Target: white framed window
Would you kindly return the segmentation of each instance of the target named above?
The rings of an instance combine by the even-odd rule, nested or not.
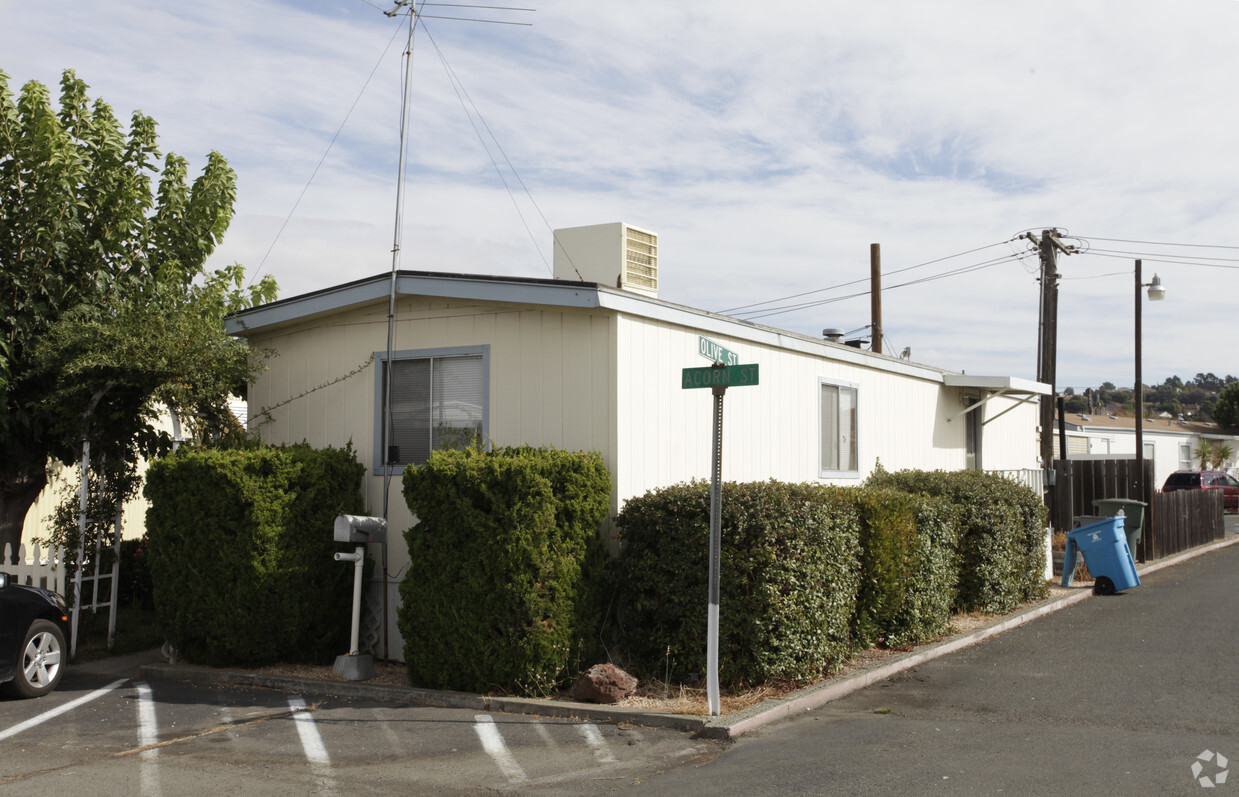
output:
[[[391,411],[383,404],[388,365],[385,351],[376,354],[375,427],[374,473],[397,472],[407,465],[424,463],[433,450],[465,447],[488,437],[489,346],[394,352],[391,361]]]
[[[1192,470],[1194,462],[1192,455],[1192,444],[1188,442],[1179,443],[1179,470]]]
[[[825,478],[836,477],[859,478],[857,427],[858,390],[856,384],[828,382],[823,380],[820,384],[820,476]]]

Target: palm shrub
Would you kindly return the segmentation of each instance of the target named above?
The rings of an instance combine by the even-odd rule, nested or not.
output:
[[[516,447],[487,451],[476,448],[435,451],[424,465],[407,467],[403,476],[404,496],[418,522],[405,533],[412,564],[400,587],[402,603],[398,616],[410,684],[467,691],[545,695],[577,672],[573,668],[596,653],[604,550],[599,529],[608,512],[611,478],[599,454]]]

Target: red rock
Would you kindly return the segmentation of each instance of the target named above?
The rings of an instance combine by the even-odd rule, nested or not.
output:
[[[577,679],[570,692],[572,698],[579,701],[612,704],[620,701],[633,692],[638,684],[638,679],[609,663],[594,665]]]

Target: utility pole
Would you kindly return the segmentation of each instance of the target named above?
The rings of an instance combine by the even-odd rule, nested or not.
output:
[[[1046,475],[1046,485],[1050,484],[1053,462],[1054,424],[1056,388],[1057,315],[1059,274],[1056,261],[1057,253],[1073,254],[1075,249],[1061,243],[1057,229],[1046,229],[1038,236],[1032,233],[1024,233],[1021,237],[1027,239],[1037,246],[1041,264],[1041,291],[1038,348],[1037,381],[1051,386],[1051,394],[1040,399],[1040,453],[1042,468]],[[1054,508],[1051,501],[1051,513]]]
[[[881,283],[881,265],[880,244],[874,243],[870,246],[871,264],[871,327],[872,337],[871,350],[879,354],[883,352],[882,339],[883,335],[882,314]]]

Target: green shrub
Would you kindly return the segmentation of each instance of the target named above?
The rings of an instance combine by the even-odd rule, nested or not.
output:
[[[404,497],[419,523],[405,533],[412,564],[400,587],[402,604],[398,617],[410,683],[434,688],[544,695],[576,673],[582,659],[593,655],[597,642],[601,567],[605,559],[599,529],[608,512],[611,481],[600,455],[521,447],[494,450],[435,451],[424,466],[411,466],[404,471]]]
[[[767,483],[723,484],[721,528],[719,682],[733,688],[773,681],[807,682],[839,665],[851,651],[849,624],[858,585],[858,514],[844,490],[808,484]],[[678,679],[705,672],[708,592],[709,483],[694,482],[661,489],[630,500],[616,519],[623,540],[616,573],[626,664],[647,676]]]
[[[305,445],[277,449],[185,451],[152,463],[147,475],[149,562],[157,616],[166,636],[186,660],[210,665],[257,664],[274,661],[323,662],[347,650],[351,625],[353,569],[334,561],[333,553],[346,548],[333,542],[332,524],[338,512],[361,513],[363,505],[360,489],[364,471],[350,448],[314,450]]]
[[[958,572],[956,561],[957,534],[954,526],[937,503],[929,499],[888,488],[868,487],[848,491],[860,514],[860,583],[852,625],[856,647],[866,648],[878,643],[894,649],[917,643],[941,634],[948,628]]]
[[[940,497],[950,502],[959,530],[959,572],[958,589],[953,608],[958,612],[976,611],[998,613],[1009,611],[1029,600],[1044,597],[1048,589],[1044,576],[1044,530],[1046,514],[1040,499],[1031,491],[999,475],[975,471],[903,471],[894,473],[878,470],[866,482],[871,487],[888,487],[911,493]]]
[[[899,606],[893,613],[886,629],[884,644],[890,648],[899,648],[933,639],[949,631],[959,575],[958,529],[950,513],[950,506],[943,501],[921,498],[914,504],[916,536],[912,548],[912,564]]]

